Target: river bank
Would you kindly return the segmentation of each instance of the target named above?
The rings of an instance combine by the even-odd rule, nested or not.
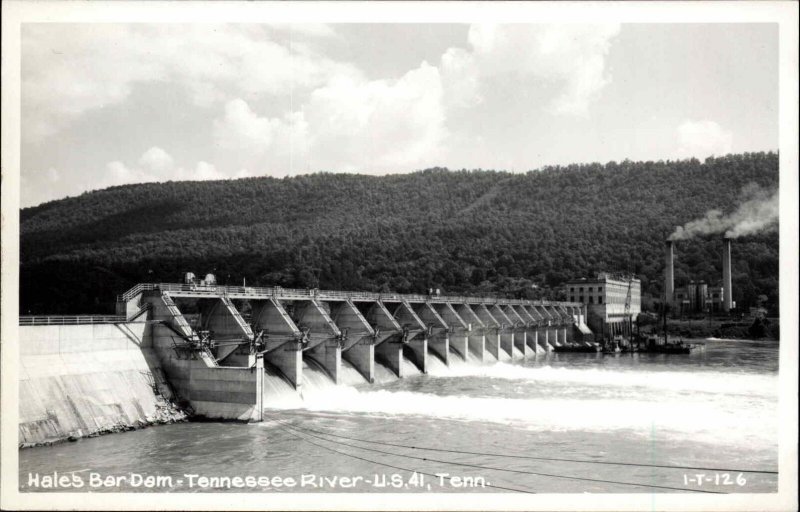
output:
[[[705,319],[668,319],[667,328],[668,334],[684,338],[703,339],[711,338],[726,339],[740,339],[772,341],[778,341],[780,336],[779,318],[775,318],[738,321],[727,319],[703,318]],[[652,324],[642,328],[643,333],[654,329],[660,331],[664,326]]]
[[[167,425],[179,423],[184,423],[192,420],[191,416],[170,402],[166,402],[163,408],[159,410],[154,418],[143,421],[139,420],[127,423],[122,423],[109,427],[103,427],[89,433],[78,435],[70,435],[38,442],[21,442],[17,445],[19,449],[33,448],[58,445],[69,442],[75,442],[85,438],[94,438],[110,434],[135,431],[145,429],[152,426]]]

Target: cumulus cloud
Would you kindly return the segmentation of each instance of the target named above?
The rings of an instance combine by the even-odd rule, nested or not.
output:
[[[222,148],[239,151],[243,150],[256,154],[262,154],[271,148],[275,139],[280,138],[280,132],[287,129],[286,123],[282,119],[262,117],[253,112],[247,102],[241,99],[236,99],[228,102],[225,106],[224,118],[215,120],[213,130],[216,143]]]
[[[337,61],[324,54],[324,44],[339,36],[328,26],[303,24],[294,26],[175,24],[138,25],[93,24],[77,30],[72,25],[34,24],[23,27],[23,145],[38,144],[85,114],[123,103],[141,83],[164,83],[179,87],[208,120],[201,128],[214,144],[193,167],[181,167],[163,148],[152,146],[135,161],[114,161],[92,167],[104,175],[83,185],[86,189],[137,182],[234,177],[325,170],[371,173],[402,172],[445,163],[464,139],[472,146],[479,136],[447,125],[455,109],[471,109],[491,98],[486,88],[492,78],[506,78],[521,86],[539,88],[548,100],[543,106],[555,114],[583,115],[611,79],[606,62],[610,45],[620,29],[618,25],[471,25],[464,48],[449,47],[434,64],[425,63],[391,78],[370,77],[350,63]],[[281,111],[275,98],[292,95],[293,106]]]
[[[259,166],[259,171],[278,175],[284,172],[292,172],[296,162],[304,162],[308,154],[308,125],[302,111],[287,113],[280,117],[272,117],[262,116],[253,111],[249,104],[240,97],[226,103],[222,117],[216,119],[213,124],[213,135],[216,146],[221,150],[219,157],[227,161],[236,161],[248,167]],[[237,172],[237,176],[243,173],[249,176],[249,172],[243,168]]]
[[[86,189],[96,189],[128,184],[173,181],[194,181],[217,180],[240,177],[239,173],[228,175],[218,170],[213,164],[203,161],[197,162],[193,168],[187,168],[176,166],[172,157],[164,150],[158,147],[153,147],[144,152],[138,160],[136,165],[128,165],[121,161],[113,161],[106,164],[105,170],[100,179],[90,184],[86,184]]]
[[[479,70],[475,57],[469,52],[460,48],[450,48],[441,56],[441,71],[446,100],[449,106],[463,108],[473,107],[481,103],[483,99],[480,90]]]
[[[174,164],[173,158],[165,151],[158,147],[150,147],[140,158],[138,162],[140,165],[157,172],[163,172],[173,168]]]
[[[129,167],[120,161],[113,161],[106,164],[105,172],[99,182],[99,188],[103,188],[111,186],[158,181],[158,177],[144,170],[136,167]]]
[[[439,69],[423,62],[418,68],[410,71],[398,80],[354,81],[348,78],[338,79],[314,91],[302,111],[310,129],[310,149],[313,156],[339,169],[371,172],[389,169],[406,169],[410,166],[421,165],[436,158],[442,141],[446,138],[445,115],[442,99],[442,84]]]
[[[514,74],[537,79],[541,84],[554,84],[558,90],[550,105],[551,111],[558,114],[577,115],[586,115],[590,103],[612,79],[606,69],[606,58],[613,40],[618,34],[621,27],[617,24],[594,25],[564,24],[560,25],[492,24],[477,24],[470,27],[469,38],[477,72],[483,75]]]
[[[359,72],[349,64],[332,61],[302,42],[289,46],[272,40],[268,27],[253,25],[185,25],[163,24],[135,25],[93,24],[76,31],[74,25],[30,24],[24,27],[22,40],[23,136],[26,141],[37,142],[67,126],[83,113],[120,103],[128,97],[138,82],[170,82],[183,86],[194,103],[206,107],[227,99],[231,90],[242,95],[284,94],[289,88],[312,88],[326,83],[331,76]],[[311,32],[323,33],[324,29],[316,27]]]
[[[718,123],[708,120],[686,120],[677,127],[678,153],[683,157],[693,157],[704,158],[713,155],[719,156],[732,152],[733,137],[731,132],[722,128]]]
[[[436,67],[423,63],[397,80],[368,80],[358,75],[342,75],[334,77],[325,85],[312,91],[308,100],[299,110],[279,118],[259,117],[243,99],[233,100],[226,105],[224,115],[214,123],[215,142],[223,149],[248,152],[254,157],[264,157],[257,161],[273,169],[279,164],[279,171],[295,171],[284,166],[293,166],[299,169],[319,169],[373,173],[402,170],[433,163],[447,135],[441,75]]]

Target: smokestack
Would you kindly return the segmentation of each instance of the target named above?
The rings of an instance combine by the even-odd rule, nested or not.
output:
[[[728,313],[732,307],[732,291],[731,268],[731,240],[727,237],[723,239],[723,280],[722,284],[723,288],[723,310]]]
[[[674,278],[673,245],[673,241],[667,239],[666,243],[665,254],[665,304],[672,305],[674,294]]]

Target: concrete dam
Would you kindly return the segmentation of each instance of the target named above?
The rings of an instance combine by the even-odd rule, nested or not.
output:
[[[117,297],[116,316],[54,317],[20,317],[20,444],[30,444],[91,435],[121,426],[154,423],[176,402],[192,416],[223,420],[260,421],[272,395],[282,391],[301,392],[311,373],[334,384],[374,383],[379,372],[397,379],[413,373],[426,373],[432,365],[450,365],[460,361],[487,362],[523,359],[572,341],[573,328],[585,324],[586,308],[581,303],[454,296],[400,294],[143,282]]]

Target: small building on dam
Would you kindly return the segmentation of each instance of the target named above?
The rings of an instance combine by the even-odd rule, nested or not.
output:
[[[409,364],[425,374],[434,358],[446,366],[455,358],[474,361],[507,361],[528,357],[567,342],[586,328],[588,293],[566,302],[432,295],[420,295],[274,288],[218,286],[211,279],[184,283],[140,283],[118,297],[116,316],[20,317],[20,443],[28,444],[89,435],[131,425],[154,423],[176,402],[191,414],[212,419],[260,421],[276,375],[284,385],[299,390],[303,385],[303,369],[313,366],[335,383],[341,382],[343,365],[356,370],[366,383],[374,382],[378,363],[401,379]],[[615,288],[604,293],[604,302],[618,293]]]

